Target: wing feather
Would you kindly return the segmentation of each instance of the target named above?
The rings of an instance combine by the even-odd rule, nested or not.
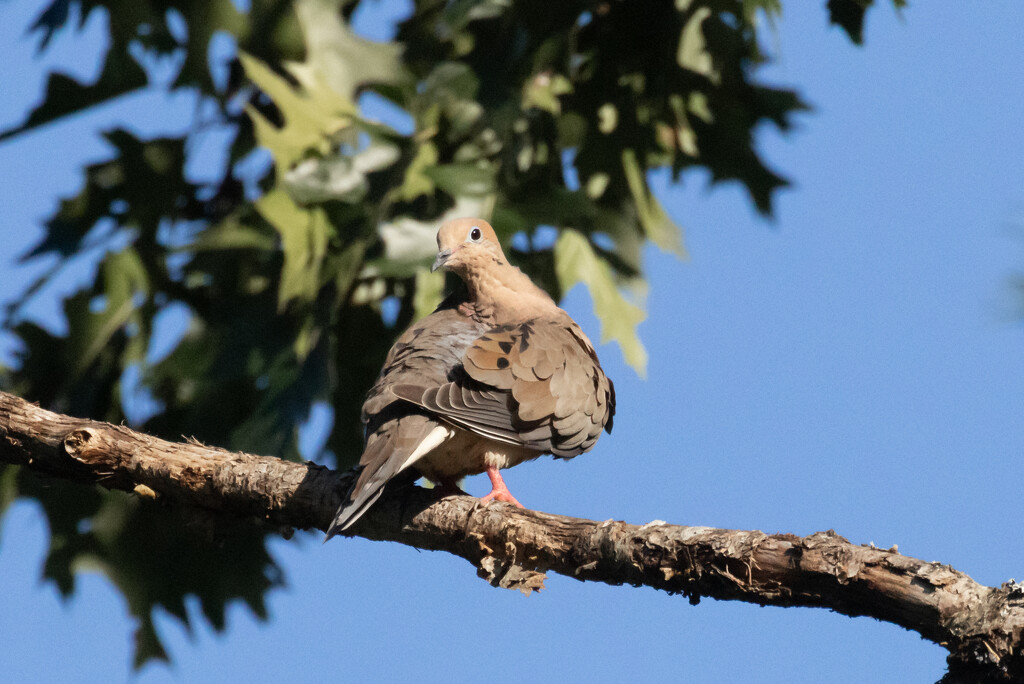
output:
[[[565,457],[574,456],[590,448],[603,428],[610,423],[614,407],[611,384],[601,369],[592,346],[579,328],[564,313],[558,317],[496,327],[477,337],[464,351],[461,368],[454,368],[447,381],[438,385],[422,384],[397,385],[389,388],[394,395],[424,408],[454,425],[508,443],[520,445]]]

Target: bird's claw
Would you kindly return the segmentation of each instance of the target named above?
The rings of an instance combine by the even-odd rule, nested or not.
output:
[[[492,491],[480,499],[481,504],[486,504],[492,501],[496,501],[510,503],[519,508],[525,508],[522,504],[515,499],[507,489],[492,489]]]

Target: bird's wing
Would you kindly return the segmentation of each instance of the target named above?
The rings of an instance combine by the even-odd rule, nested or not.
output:
[[[416,384],[426,386],[440,385],[448,381],[455,370],[462,365],[462,357],[468,349],[489,327],[457,312],[458,298],[449,298],[431,314],[410,326],[391,348],[376,382],[369,392],[362,408],[362,415],[368,434],[374,431],[379,418],[396,397],[387,388],[397,384]]]
[[[597,440],[602,429],[611,430],[614,407],[614,388],[601,369],[591,343],[567,314],[498,326],[476,339],[465,352],[461,366],[449,381],[437,384],[395,383],[389,387],[394,395],[413,403],[452,424],[488,438],[568,458],[589,450]]]

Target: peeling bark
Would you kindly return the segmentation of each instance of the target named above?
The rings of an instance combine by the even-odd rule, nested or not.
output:
[[[502,504],[483,505],[470,496],[450,496],[437,500],[435,492],[414,487],[392,489],[346,534],[452,553],[470,561],[490,584],[529,592],[543,587],[544,572],[554,572],[585,581],[651,586],[698,601],[702,597],[770,605],[827,608],[849,616],[869,616],[903,626],[948,649],[949,670],[943,682],[1024,681],[1024,584],[1008,583],[993,589],[948,566],[903,556],[897,550],[855,545],[830,530],[807,536],[680,526],[657,521],[641,526],[610,520],[602,522],[546,514]],[[119,426],[52,413],[12,395],[0,392],[0,462],[20,465],[42,475],[71,479],[205,510],[213,515],[253,516],[277,527],[326,530],[352,476],[309,463],[303,464],[208,447],[193,441],[172,443]]]

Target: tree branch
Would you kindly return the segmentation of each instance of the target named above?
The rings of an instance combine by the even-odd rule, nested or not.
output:
[[[481,506],[473,496],[449,496],[439,500],[431,490],[408,487],[390,490],[349,532],[374,540],[394,541],[423,549],[447,551],[469,560],[492,585],[529,591],[542,587],[545,572],[551,571],[584,581],[651,586],[698,601],[700,597],[744,601],[763,605],[824,607],[849,616],[867,615],[903,626],[948,649],[950,670],[943,681],[1024,681],[1024,585],[1008,583],[997,589],[983,586],[951,567],[903,556],[896,550],[854,545],[831,531],[806,536],[679,526],[658,521],[639,526],[609,520],[601,522],[547,514],[500,504]],[[326,530],[351,477],[311,463],[302,464],[208,447],[195,442],[171,443],[119,426],[57,414],[0,391],[0,461],[23,466],[37,473],[127,491],[228,516],[253,516],[280,527]]]

